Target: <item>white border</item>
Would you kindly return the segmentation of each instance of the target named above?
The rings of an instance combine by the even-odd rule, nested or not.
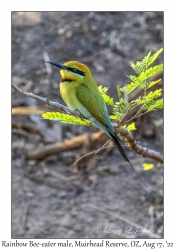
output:
[[[131,1],[127,0],[123,1],[95,1],[72,1],[70,0],[62,1],[57,0],[53,1],[32,1],[34,0],[26,1],[18,0],[12,1],[7,0],[1,3],[0,24],[0,35],[1,65],[0,69],[1,87],[1,103],[0,107],[1,121],[0,133],[1,143],[0,142],[1,149],[0,166],[1,170],[0,177],[0,229],[0,240],[15,241],[11,239],[11,84],[11,11],[50,11],[54,10],[63,11],[86,11],[87,10],[96,11],[164,11],[165,34],[164,38],[165,72],[164,84],[165,90],[165,102],[164,121],[165,127],[164,131],[165,166],[165,225],[165,234],[162,242],[166,241],[175,243],[174,236],[175,212],[174,190],[175,176],[175,162],[173,157],[175,154],[175,138],[174,134],[175,124],[175,102],[175,79],[174,81],[175,63],[174,49],[175,43],[174,27],[175,21],[174,6],[173,1],[166,1],[167,5],[162,1]],[[128,242],[128,240],[117,240],[120,242]],[[154,243],[156,240],[147,240]],[[37,242],[44,241],[46,240],[37,240]],[[161,240],[156,241],[161,243]],[[22,240],[24,243],[26,240]],[[28,247],[24,249],[29,249]]]

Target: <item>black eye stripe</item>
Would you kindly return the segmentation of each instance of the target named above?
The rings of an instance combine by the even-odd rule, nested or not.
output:
[[[84,72],[79,70],[75,68],[67,68],[74,73],[78,74],[82,76],[85,76],[85,73]]]

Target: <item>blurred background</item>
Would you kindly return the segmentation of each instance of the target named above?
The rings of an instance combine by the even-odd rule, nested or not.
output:
[[[74,162],[81,156],[101,147],[108,140],[99,134],[101,140],[93,142],[91,137],[86,135],[98,132],[97,129],[65,124],[41,119],[41,114],[48,110],[57,111],[33,99],[24,97],[12,89],[12,238],[148,238],[163,237],[163,206],[162,189],[163,167],[150,159],[145,159],[125,148],[128,156],[139,174],[156,191],[152,196],[146,191],[138,178],[129,165],[125,164],[118,151],[114,147],[104,150],[92,157],[86,157],[75,166]],[[58,102],[64,104],[59,92],[59,83],[61,79],[58,68],[46,65],[45,61],[49,60],[63,63],[72,60],[80,61],[89,67],[98,85],[109,87],[108,94],[117,101],[116,85],[124,86],[130,82],[126,75],[133,74],[130,63],[142,59],[151,49],[153,53],[163,47],[163,12],[12,12],[12,80],[15,85],[24,90]],[[163,153],[163,111],[155,111],[136,120],[137,129],[133,134],[135,138],[141,145]],[[64,148],[62,151],[45,155],[43,148],[49,147],[53,150],[59,146]],[[154,169],[144,172],[141,164],[145,162],[155,163]],[[149,232],[135,232],[135,226],[146,228]],[[64,139],[71,145],[71,149],[67,150],[64,143]],[[163,56],[159,56],[157,63],[163,63]],[[79,146],[76,146],[74,138],[79,138]],[[125,229],[132,226],[132,232],[128,233]],[[159,87],[163,87],[164,83],[160,82]],[[159,78],[163,78],[162,74]]]

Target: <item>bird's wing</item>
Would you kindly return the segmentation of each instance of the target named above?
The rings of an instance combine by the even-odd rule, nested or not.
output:
[[[114,142],[116,146],[126,161],[129,161],[125,152],[122,147],[120,143],[120,140],[114,131],[114,130],[108,116],[106,105],[102,97],[103,96],[97,96],[101,94],[99,93],[96,94],[98,95],[94,95],[92,91],[85,85],[81,84],[77,89],[76,95],[79,102],[84,108],[85,106],[85,110],[79,110],[83,115],[89,119],[94,122],[95,125],[103,130]],[[96,120],[93,120],[89,117],[88,116],[89,112],[95,119]]]
[[[109,119],[107,111],[106,105],[102,97],[98,92],[94,94],[86,85],[82,84],[80,85],[79,85],[76,92],[76,96],[78,100],[94,118],[104,126],[110,129],[110,130],[113,129],[113,128]],[[85,116],[86,116],[86,114],[82,114]],[[94,91],[96,91],[95,89]]]

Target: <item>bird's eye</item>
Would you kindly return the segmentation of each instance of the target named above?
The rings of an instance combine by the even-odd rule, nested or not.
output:
[[[72,68],[72,72],[77,72],[77,69],[76,68]]]
[[[74,73],[76,73],[76,74],[81,76],[85,76],[85,73],[84,72],[79,70],[76,68],[67,67],[67,69]]]

